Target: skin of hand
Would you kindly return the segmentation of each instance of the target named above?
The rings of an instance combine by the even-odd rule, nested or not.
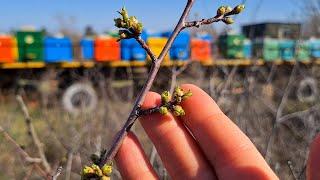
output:
[[[171,178],[181,180],[189,179],[206,180],[232,180],[237,179],[272,180],[278,178],[263,158],[251,141],[220,109],[211,97],[198,87],[190,84],[186,84],[181,86],[184,90],[191,90],[193,95],[181,104],[187,115],[180,118],[176,118],[170,114],[164,116],[157,113],[150,115],[141,118],[140,122],[151,140],[155,146],[162,161]],[[133,133],[129,133],[119,150],[115,158],[119,171],[124,179],[139,179],[146,180],[159,179],[152,167],[137,138]],[[318,155],[320,150],[320,136],[312,145],[307,170],[308,180],[320,179],[320,172],[318,168],[320,164],[320,156]],[[152,108],[161,104],[161,98],[159,94],[153,92],[149,92],[142,107],[144,109]]]

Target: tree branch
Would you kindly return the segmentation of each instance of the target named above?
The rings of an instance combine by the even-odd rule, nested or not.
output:
[[[203,19],[198,21],[194,21],[186,22],[185,21],[184,28],[196,27],[198,28],[203,25],[213,24],[211,23],[222,21],[225,17],[223,14],[222,16],[209,18],[210,19]]]
[[[172,69],[172,73],[171,80],[170,91],[168,91],[172,94],[174,90],[174,89],[176,86],[177,76],[178,76],[186,70],[186,69],[192,61],[193,60],[188,60],[182,67],[178,68],[175,65]]]
[[[151,50],[143,39],[139,36],[134,38],[136,39],[136,40],[147,53],[150,57],[153,63],[154,63],[158,60],[157,59],[155,55]]]
[[[157,60],[154,61],[151,67],[151,70],[148,76],[148,78],[140,94],[136,100],[134,104],[133,108],[126,122],[122,128],[117,135],[109,151],[101,156],[101,161],[99,165],[101,168],[105,163],[110,163],[115,156],[123,141],[127,134],[130,130],[132,126],[135,122],[137,120],[140,109],[143,102],[152,85],[159,70],[161,62],[162,62],[165,56],[168,52],[173,42],[177,36],[184,27],[185,21],[194,3],[194,0],[188,0],[188,2],[180,18],[178,23],[175,28],[171,36],[167,42],[161,53]],[[142,41],[137,41],[140,42]]]
[[[22,149],[18,143],[3,129],[4,128],[0,126],[0,133],[3,134],[4,138],[14,146],[16,151],[21,155],[24,161],[30,163],[34,164],[34,166],[38,171],[42,177],[46,178],[47,177],[47,173],[43,170],[42,169],[37,163],[40,163],[42,160],[38,158],[34,158],[30,157],[28,153]]]
[[[296,112],[289,114],[286,115],[281,117],[278,121],[279,124],[284,123],[286,121],[295,117],[300,117],[305,115],[310,114],[310,113],[315,111],[316,112],[319,110],[320,106],[320,104],[316,104],[318,105],[315,105],[311,107],[306,110]]]
[[[32,139],[38,151],[40,157],[42,161],[42,163],[45,168],[47,173],[49,173],[51,172],[51,168],[48,162],[43,149],[43,146],[36,132],[32,123],[32,119],[31,118],[28,110],[21,96],[19,95],[17,95],[16,98],[24,114],[26,125]]]
[[[62,166],[58,167],[55,173],[52,177],[52,180],[57,180],[57,179],[60,175],[62,171]]]
[[[124,17],[122,18],[115,19],[115,24],[119,29],[120,40],[123,39],[132,38],[132,34],[133,36],[144,49],[145,49],[152,60],[152,65],[146,81],[140,93],[135,102],[132,110],[127,120],[122,128],[118,133],[111,147],[107,153],[101,155],[100,160],[99,166],[101,167],[105,164],[109,164],[112,160],[116,154],[128,132],[141,114],[141,106],[147,94],[150,90],[152,86],[158,72],[160,68],[161,63],[171,47],[174,41],[178,35],[183,29],[195,26],[199,27],[201,25],[210,24],[215,22],[222,21],[227,24],[232,24],[234,20],[228,16],[238,14],[244,9],[244,5],[239,5],[230,11],[231,7],[221,7],[218,9],[216,17],[208,19],[204,19],[200,21],[186,22],[186,20],[195,1],[196,0],[188,0],[183,12],[169,39],[167,41],[158,58],[154,55],[150,49],[142,39],[138,36],[142,31],[142,24],[137,21],[134,16],[131,16],[132,20],[127,20],[128,16],[127,11],[123,8],[120,14]],[[126,26],[126,22],[132,24],[130,27]]]

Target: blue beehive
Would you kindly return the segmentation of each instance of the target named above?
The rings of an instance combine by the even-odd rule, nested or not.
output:
[[[147,56],[145,51],[135,39],[124,39],[126,40],[121,40],[121,56],[122,60],[126,61],[135,60],[140,61],[144,61],[147,57]],[[141,37],[146,43],[147,40],[147,34],[146,32],[142,32]]]
[[[290,61],[294,59],[295,55],[295,42],[292,40],[284,40],[280,41],[280,55],[282,60],[286,61]]]
[[[82,59],[87,60],[92,60],[94,55],[94,43],[93,39],[85,38],[86,39],[82,39],[80,43],[81,47]]]
[[[320,58],[320,39],[312,39],[311,38],[310,43],[311,57],[314,58]]]
[[[244,58],[247,58],[248,59],[252,57],[252,44],[250,40],[249,39],[245,39],[244,42],[243,48],[243,52]]]
[[[172,45],[171,49],[170,50],[170,58],[173,60],[186,60],[190,58],[190,44],[191,38],[189,33],[185,32],[181,32],[176,38]],[[166,32],[162,34],[165,37],[170,37],[172,32]]]
[[[52,37],[46,37],[44,40],[44,54],[45,62],[53,63],[56,62],[65,62],[72,61],[72,44],[70,39],[65,37],[60,38]]]

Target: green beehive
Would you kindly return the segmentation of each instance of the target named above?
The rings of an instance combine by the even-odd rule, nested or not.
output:
[[[310,60],[311,52],[310,48],[310,44],[309,41],[298,41],[296,44],[296,57],[298,61],[306,61]]]
[[[243,54],[244,44],[244,36],[242,35],[224,35],[219,37],[219,48],[220,52],[224,58],[233,59],[245,58],[244,57],[244,52]]]
[[[266,38],[264,39],[258,39],[254,41],[253,53],[255,58],[261,58],[266,61],[271,61],[278,60],[280,57],[279,45],[279,41],[275,39]]]
[[[18,31],[16,34],[18,44],[19,54],[19,61],[43,61],[43,33],[39,31]]]

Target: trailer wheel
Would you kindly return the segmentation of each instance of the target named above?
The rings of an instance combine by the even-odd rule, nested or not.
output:
[[[311,78],[306,78],[301,81],[297,90],[297,96],[299,100],[299,101],[304,102],[314,102],[316,99],[318,95],[317,82],[315,79]]]
[[[97,106],[97,102],[98,100],[96,92],[90,84],[86,83],[75,83],[68,87],[64,93],[63,92],[62,100],[62,104],[64,109],[68,112],[74,114],[85,113],[89,113],[93,111]]]

